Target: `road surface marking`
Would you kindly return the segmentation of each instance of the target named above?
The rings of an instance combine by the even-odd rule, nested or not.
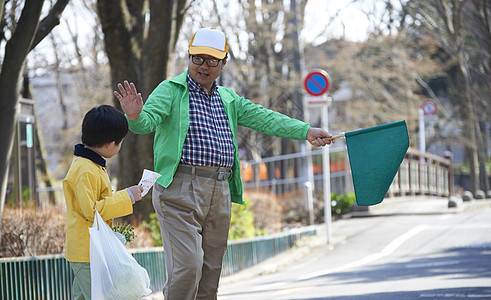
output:
[[[387,256],[391,254],[401,246],[401,245],[414,236],[427,229],[431,226],[424,224],[415,227],[406,232],[395,239],[379,252],[365,257],[342,266],[326,271],[322,271],[312,274],[298,278],[297,281],[306,280],[325,275],[338,272],[343,271],[350,268],[362,266],[377,260],[383,257]]]

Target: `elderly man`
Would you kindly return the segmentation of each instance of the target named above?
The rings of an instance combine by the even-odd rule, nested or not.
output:
[[[240,174],[240,166],[237,143],[237,126],[244,126],[270,135],[299,140],[308,140],[313,146],[323,146],[330,143],[331,134],[320,128],[313,128],[301,121],[265,108],[237,95],[232,89],[217,85],[216,79],[226,65],[228,53],[227,39],[224,33],[212,28],[202,28],[195,33],[189,45],[189,63],[186,71],[172,79],[161,82],[150,95],[144,104],[133,83],[118,84],[119,91],[114,92],[127,116],[130,130],[140,135],[155,132],[154,149],[154,170],[162,175],[154,186],[152,197],[153,204],[159,220],[164,248],[167,273],[167,281],[163,291],[165,300],[202,299],[216,299],[223,258],[226,250],[231,211],[231,202],[242,204],[243,189]]]

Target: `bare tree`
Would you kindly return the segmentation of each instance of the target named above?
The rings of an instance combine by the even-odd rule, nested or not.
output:
[[[301,76],[302,56],[299,38],[299,34],[307,0],[299,0],[291,1],[289,5],[284,1],[280,0],[267,1],[240,0],[228,2],[214,1],[215,9],[221,17],[217,19],[221,27],[225,29],[229,40],[233,42],[231,56],[226,68],[222,74],[222,84],[232,86],[241,95],[257,103],[295,118],[304,119],[301,90]],[[246,128],[239,128],[238,135],[238,145],[244,158],[257,160],[266,157],[299,151],[300,142],[274,137]],[[233,11],[238,11],[237,15],[225,17],[220,12],[230,11],[229,6],[234,6]],[[257,180],[259,168],[254,169]],[[267,171],[271,173],[275,170],[271,168]]]
[[[97,0],[97,10],[104,35],[104,44],[111,68],[111,76],[112,88],[116,89],[117,83],[127,80],[134,82],[145,100],[154,88],[163,80],[167,78],[167,65],[170,57],[174,50],[186,10],[186,0],[158,1],[122,0]],[[130,132],[125,139],[125,144],[119,154],[119,163],[118,186],[123,187],[137,184],[144,168],[153,169],[153,134],[145,135],[136,135]],[[150,201],[143,201],[141,205],[135,206],[136,213],[146,218],[153,209]],[[115,107],[120,107],[119,103],[108,90],[107,98],[113,99]]]
[[[473,96],[476,100],[476,115],[477,119],[476,124],[476,131],[479,171],[479,178],[480,188],[485,191],[491,190],[491,185],[488,178],[488,172],[486,167],[488,148],[488,144],[486,132],[486,123],[489,123],[489,116],[491,109],[489,98],[491,91],[491,2],[483,0],[473,0],[470,4],[470,8],[464,10],[464,19],[468,34],[472,37],[475,42],[476,47],[472,47],[471,71],[473,91]]]
[[[236,2],[229,2],[228,5],[235,4],[240,12],[233,19],[223,18],[219,19],[223,28],[235,28],[227,33],[230,41],[236,41],[237,53],[231,52],[233,66],[229,65],[224,71],[227,85],[234,86],[237,92],[256,103],[296,118],[303,119],[303,113],[300,78],[301,74],[302,56],[298,35],[301,27],[306,0],[292,1],[288,7],[285,2],[280,0],[266,1],[241,0]],[[247,149],[247,159],[259,159],[264,156],[278,155],[298,151],[298,143],[289,140],[273,137],[245,128],[241,128],[238,137],[239,147]],[[218,9],[220,13],[220,6],[217,2]],[[227,11],[225,6],[222,11]],[[237,22],[238,17],[242,22]]]
[[[414,24],[414,28],[424,34],[432,36],[439,46],[449,57],[450,66],[447,70],[452,81],[452,92],[459,101],[457,110],[461,111],[464,124],[465,134],[463,139],[470,168],[471,189],[474,193],[481,187],[488,190],[489,186],[486,174],[485,162],[487,158],[486,147],[480,124],[489,119],[490,63],[490,44],[491,4],[486,0],[459,1],[455,0],[405,1],[405,9],[412,18],[419,22]],[[453,77],[451,66],[457,71],[457,75]]]
[[[328,70],[331,76],[337,80],[333,82],[333,90],[343,90],[346,94],[347,99],[333,102],[330,111],[337,117],[330,119],[330,129],[334,131],[349,131],[401,120],[406,120],[410,131],[416,133],[418,124],[417,119],[419,106],[426,98],[424,90],[418,82],[418,79],[439,74],[439,66],[430,60],[434,46],[428,41],[418,40],[402,33],[396,37],[388,36],[380,36],[369,40],[363,43],[358,43],[341,40],[332,40],[306,51],[306,55],[316,58],[322,68]],[[417,134],[411,134],[411,145],[416,144]]]
[[[73,145],[80,142],[80,126],[83,115],[86,111],[95,105],[99,105],[112,100],[107,98],[107,91],[110,87],[109,70],[102,46],[101,31],[94,8],[86,0],[74,0],[69,2],[60,21],[61,25],[54,29],[46,40],[30,52],[26,65],[24,84],[29,79],[32,83],[32,98],[35,102],[36,116],[36,141],[44,143],[42,147],[36,142],[36,170],[41,172],[42,180],[45,186],[51,186],[48,178],[63,178],[73,158]],[[43,157],[49,158],[50,168],[43,170],[42,165]],[[52,193],[49,198],[57,202],[62,199],[55,198],[60,193]],[[117,164],[110,163],[111,168],[117,168]]]
[[[14,129],[18,113],[18,101],[20,88],[20,84],[24,66],[27,55],[55,26],[59,24],[60,16],[67,4],[69,0],[58,0],[51,9],[46,17],[40,22],[43,4],[48,1],[33,0],[26,0],[21,8],[17,2],[9,3],[9,11],[5,10],[6,5],[6,1],[0,1],[2,13],[2,31],[1,42],[5,42],[5,51],[3,57],[0,75],[0,139],[3,143],[0,149],[0,219],[3,212],[7,183],[9,161],[13,145]]]

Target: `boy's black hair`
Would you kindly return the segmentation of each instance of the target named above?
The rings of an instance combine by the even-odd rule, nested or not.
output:
[[[114,142],[118,145],[128,132],[128,123],[126,118],[122,112],[110,105],[100,105],[102,106],[97,106],[88,111],[84,117],[82,125],[82,143],[87,146],[100,147],[108,143]]]

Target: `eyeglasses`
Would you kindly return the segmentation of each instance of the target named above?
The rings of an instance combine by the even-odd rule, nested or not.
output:
[[[222,59],[210,58],[204,58],[199,56],[191,55],[191,59],[193,63],[200,66],[206,61],[206,64],[210,67],[217,67],[219,63]]]

